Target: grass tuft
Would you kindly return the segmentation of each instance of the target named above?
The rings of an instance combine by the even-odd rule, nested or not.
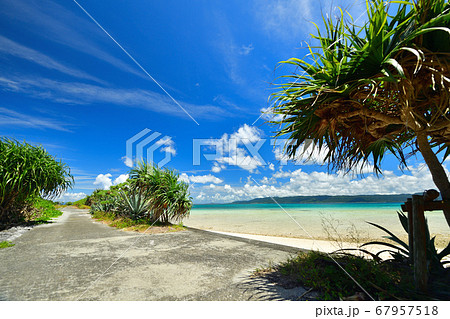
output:
[[[327,254],[315,251],[309,251],[311,252],[301,253],[296,256],[277,266],[270,269],[257,269],[254,273],[255,276],[264,276],[271,272],[275,272],[286,280],[286,277],[297,286],[312,288],[319,293],[319,299],[324,300],[344,300],[354,296],[363,296],[362,299],[370,301],[370,297],[363,293],[363,291],[336,263],[336,262],[360,284],[371,296],[377,300],[402,300],[414,298],[412,279],[410,276],[411,271],[405,271],[402,266],[386,263],[380,263],[357,256],[340,254],[333,254],[333,259]]]
[[[7,241],[3,241],[1,242],[0,243],[0,249],[11,247],[15,245],[16,244]]]

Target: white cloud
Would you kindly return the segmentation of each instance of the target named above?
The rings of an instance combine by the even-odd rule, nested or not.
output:
[[[253,143],[254,143],[260,140],[263,134],[261,130],[253,126],[250,126],[247,124],[242,125],[237,131],[230,135],[230,140],[236,140],[238,144],[243,143],[247,141]]]
[[[304,143],[298,147],[295,157],[291,157],[287,155],[284,150],[284,144],[290,143],[293,141],[287,140],[278,139],[277,141],[278,145],[273,148],[273,152],[275,156],[275,158],[283,164],[285,164],[289,161],[293,161],[297,165],[321,165],[325,164],[325,158],[329,149],[325,146],[319,150],[319,147],[310,143]]]
[[[382,175],[378,178],[372,174],[362,177],[355,178],[350,175],[336,174],[330,174],[323,172],[306,172],[301,169],[290,171],[284,171],[280,170],[272,174],[270,178],[266,176],[256,182],[251,177],[244,184],[232,186],[228,184],[222,185],[217,185],[213,190],[206,188],[202,188],[202,193],[201,200],[195,199],[197,203],[222,202],[229,202],[254,198],[277,196],[324,195],[347,195],[370,194],[409,194],[417,192],[421,192],[427,189],[436,188],[433,182],[427,166],[419,166],[417,167],[412,167],[409,172],[398,176],[391,171],[384,171]],[[195,189],[193,193],[195,197]]]
[[[166,136],[157,141],[156,142],[155,144],[159,146],[160,145],[164,146],[166,147],[162,147],[160,151],[162,152],[171,153],[174,157],[176,154],[175,143],[170,136]]]
[[[129,174],[122,174],[114,180],[113,185],[116,185],[126,182],[126,181],[129,177]]]
[[[281,121],[284,117],[283,115],[279,114],[275,114],[274,115],[273,110],[271,107],[268,107],[260,109],[261,114],[262,112],[261,118],[266,120],[269,121]]]
[[[223,165],[219,165],[216,161],[216,164],[215,162],[211,170],[214,173],[218,173],[223,169],[226,167]]]
[[[124,62],[122,58],[118,58],[110,54],[108,50],[102,49],[105,47],[110,48],[114,46],[109,37],[86,17],[82,15],[75,14],[76,10],[69,10],[55,1],[41,0],[37,2],[30,1],[2,0],[2,19],[10,19],[15,22],[17,21],[27,26],[27,30],[35,34],[39,37],[42,37],[88,55],[105,62],[125,72],[133,74],[142,78],[146,78],[145,74],[129,62]]]
[[[126,166],[131,168],[132,166],[133,168],[133,160],[130,158],[126,156],[125,156],[123,157],[122,158],[122,159],[124,163]]]
[[[52,119],[37,117],[26,114],[19,113],[8,108],[0,107],[0,125],[5,126],[25,127],[51,129],[62,131],[70,132],[70,130],[66,128],[67,124],[65,123],[59,122]],[[2,80],[0,77],[0,83]]]
[[[180,173],[178,180],[188,183],[189,183],[189,177],[186,173],[182,173],[181,175]]]
[[[275,167],[273,163],[269,163],[269,169],[273,171],[275,170]]]
[[[211,170],[214,172],[220,172],[221,169],[225,169],[226,165],[233,166],[237,166],[245,170],[252,172],[258,167],[264,165],[265,163],[258,151],[264,142],[262,139],[263,132],[258,128],[245,124],[230,135],[226,133],[219,139],[210,139],[205,143],[215,147],[219,155],[215,159],[216,162]]]
[[[86,194],[82,192],[76,193],[70,193],[66,192],[59,197],[55,199],[54,200],[54,201],[66,203],[64,202],[74,202],[84,198],[87,196]]]
[[[236,148],[235,153],[228,156],[224,156],[216,159],[218,163],[226,164],[232,166],[237,166],[247,171],[252,172],[256,170],[258,166],[263,166],[264,164],[260,159],[247,155],[246,156],[246,151],[242,148]]]
[[[56,70],[62,73],[70,75],[78,78],[90,80],[98,82],[104,82],[92,76],[83,71],[63,65],[62,63],[56,61],[50,57],[43,54],[39,52],[24,46],[7,38],[0,35],[0,53],[9,55],[24,59],[37,64],[43,67],[50,69]]]
[[[172,146],[169,146],[165,147],[161,150],[168,153],[171,153],[172,155],[176,155],[176,151],[175,148],[172,147]]]
[[[313,30],[314,26],[308,21],[311,21],[313,17],[313,8],[315,8],[314,2],[318,2],[315,0],[275,0],[271,1],[255,1],[255,12],[260,22],[262,29],[266,31],[268,35],[285,40],[298,40],[300,35],[303,33],[308,33]]]
[[[111,179],[112,175],[108,173],[109,174],[99,174],[96,178],[93,184],[101,187],[102,189],[107,190],[113,185],[113,184]]]
[[[189,176],[189,179],[191,182],[203,184],[210,183],[219,184],[223,182],[223,180],[217,177],[210,174],[206,175],[196,175],[198,176],[193,175]]]
[[[167,96],[162,94],[147,90],[128,88],[124,89],[76,82],[67,82],[57,81],[45,78],[11,76],[8,77],[0,77],[0,87],[8,91],[29,95],[35,98],[42,99],[64,104],[82,104],[105,103],[123,106],[140,108],[160,113],[168,114],[180,117],[187,117],[186,113]],[[188,113],[196,117],[208,119],[213,119],[234,115],[225,108],[212,105],[197,105],[180,101],[179,102]]]

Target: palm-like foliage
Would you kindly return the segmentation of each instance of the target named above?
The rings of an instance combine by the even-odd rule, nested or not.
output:
[[[32,196],[40,196],[49,198],[53,198],[58,196],[73,185],[73,178],[67,165],[57,160],[49,154],[40,146],[33,146],[26,143],[21,143],[5,138],[0,138],[0,221],[6,219],[11,211],[17,210],[20,212],[21,208],[25,203],[26,199]]]
[[[184,182],[178,180],[178,175],[174,170],[165,169],[162,174],[161,183],[160,185],[153,195],[153,206],[155,218],[160,218],[162,222],[168,222],[170,219],[179,220],[189,215],[190,210],[192,206],[192,201],[189,197],[188,189],[188,185]]]
[[[272,113],[284,115],[283,120],[272,122],[280,125],[278,137],[287,135],[291,141],[286,147],[287,154],[294,157],[302,144],[310,140],[321,149],[328,151],[326,157],[332,169],[348,171],[363,163],[371,161],[376,171],[380,172],[380,164],[386,152],[390,152],[398,158],[401,164],[406,166],[406,156],[404,150],[409,148],[412,153],[421,152],[444,199],[450,200],[450,183],[432,148],[438,145],[446,158],[450,153],[450,5],[444,0],[393,1],[386,3],[381,0],[367,1],[368,20],[362,28],[349,21],[345,21],[343,13],[336,22],[325,18],[325,35],[319,31],[315,38],[320,44],[318,51],[303,59],[291,59],[282,63],[293,64],[305,73],[282,77],[289,79],[273,97],[278,102]],[[450,226],[450,212],[445,212],[447,220]],[[390,14],[393,5],[397,5],[395,14]]]
[[[386,228],[380,225],[369,222],[369,224],[380,229],[389,235],[382,237],[388,239],[393,243],[388,243],[380,241],[371,241],[360,246],[360,248],[373,245],[388,247],[387,249],[381,250],[374,254],[362,249],[343,249],[339,251],[360,250],[370,255],[375,259],[379,261],[381,260],[380,255],[387,252],[397,261],[402,262],[409,263],[411,254],[411,251],[408,244]],[[438,253],[435,243],[435,236],[431,237],[427,221],[426,220],[425,225],[426,248],[427,252],[426,256],[430,272],[431,271],[439,271],[444,270],[445,265],[450,263],[450,262],[443,259],[450,254],[450,243]],[[397,212],[401,224],[406,233],[408,233],[409,224],[407,216],[401,212]]]
[[[150,207],[152,220],[159,220],[163,222],[167,222],[172,219],[175,220],[180,220],[188,215],[192,206],[192,200],[189,196],[188,188],[187,184],[179,180],[179,175],[175,171],[168,169],[162,169],[155,165],[144,162],[139,162],[136,167],[130,171],[130,182],[135,189],[140,189],[150,201]]]
[[[143,193],[137,189],[133,189],[126,193],[120,190],[120,196],[123,201],[123,210],[126,214],[128,216],[135,220],[146,217],[147,216],[150,208],[150,200],[146,199]]]

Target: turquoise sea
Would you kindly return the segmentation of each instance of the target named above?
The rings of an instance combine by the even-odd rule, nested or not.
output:
[[[392,231],[400,237],[406,238],[406,234],[401,226],[396,212],[400,209],[401,203],[350,203],[328,204],[283,204],[279,205],[275,204],[236,204],[214,205],[194,205],[189,218],[184,221],[184,225],[205,229],[229,232],[301,238],[328,239],[340,238],[342,240],[365,240],[369,238],[378,238],[386,234],[366,222],[370,222],[381,225]],[[442,212],[426,212],[426,217],[428,221],[431,233],[437,235],[437,239],[444,242],[450,239],[449,229]]]

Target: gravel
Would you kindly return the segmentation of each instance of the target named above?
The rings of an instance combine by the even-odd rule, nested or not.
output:
[[[0,231],[0,242],[5,241],[12,241],[18,238],[25,233],[33,228],[33,226],[17,226],[6,230]]]

